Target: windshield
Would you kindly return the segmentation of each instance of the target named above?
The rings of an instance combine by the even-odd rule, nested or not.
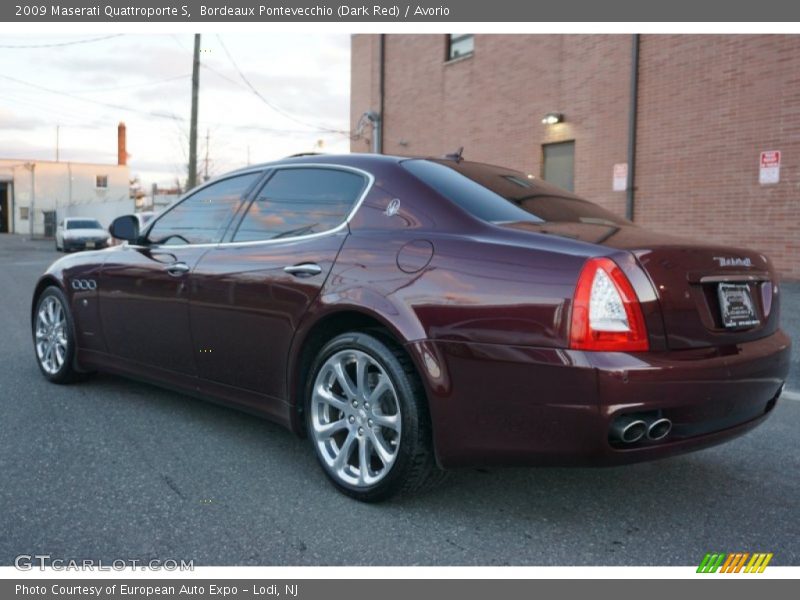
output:
[[[67,229],[102,229],[100,224],[97,220],[87,219],[81,219],[79,220],[71,220],[67,221],[66,226]]]
[[[549,222],[569,222],[620,225],[628,222],[613,213],[529,174],[500,167],[472,162],[423,159],[411,159],[401,163],[405,168],[429,186],[476,217],[491,223],[528,222],[538,223]]]

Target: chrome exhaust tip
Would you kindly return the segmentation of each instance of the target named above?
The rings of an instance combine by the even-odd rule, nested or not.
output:
[[[659,418],[650,423],[649,427],[647,429],[647,438],[654,441],[664,439],[670,432],[672,428],[672,424],[670,420],[666,418]]]
[[[642,439],[647,433],[648,427],[644,420],[635,417],[627,416],[621,416],[612,423],[611,430],[611,435],[613,439],[626,443],[633,443]]]

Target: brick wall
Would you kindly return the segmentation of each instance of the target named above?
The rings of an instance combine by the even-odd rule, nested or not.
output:
[[[769,255],[786,278],[800,279],[800,36],[672,36],[657,35],[641,37],[640,102],[637,153],[637,181],[636,222],[650,228],[681,233],[706,240],[752,247]],[[759,185],[759,152],[768,150],[782,151],[781,182],[775,185]]]
[[[636,221],[652,229],[752,247],[770,254],[785,277],[800,279],[800,187],[800,36],[649,36],[641,36],[638,139],[636,161]],[[442,155],[464,145],[466,158],[510,166],[537,175],[541,173],[541,144],[575,139],[575,192],[623,215],[626,193],[611,191],[613,164],[626,162],[631,50],[631,35],[476,35],[474,56],[446,63],[445,35],[386,35],[385,46],[384,152],[397,154]],[[353,35],[351,117],[353,127],[364,110],[378,110],[378,35]],[[782,150],[781,183],[770,186],[758,185],[758,155],[761,150]],[[563,112],[565,123],[545,127],[540,120],[549,111]],[[352,151],[369,151],[369,130],[365,139],[353,140]]]

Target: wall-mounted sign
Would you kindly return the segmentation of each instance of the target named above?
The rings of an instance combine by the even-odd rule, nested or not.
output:
[[[781,151],[777,150],[765,151],[760,153],[759,183],[763,185],[779,183],[780,177]]]
[[[619,163],[613,165],[613,174],[612,187],[613,191],[624,191],[627,189],[628,167],[628,163]]]

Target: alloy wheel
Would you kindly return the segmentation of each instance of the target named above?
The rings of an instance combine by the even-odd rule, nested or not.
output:
[[[60,371],[66,358],[68,349],[67,324],[65,311],[60,301],[55,296],[47,296],[40,306],[36,318],[35,341],[37,357],[41,366],[46,373],[54,375]]]
[[[397,392],[385,369],[370,355],[360,350],[346,349],[331,355],[320,368],[313,386],[311,398],[310,430],[325,467],[340,482],[361,488],[376,485],[389,473],[397,458],[401,437],[401,413]]]

